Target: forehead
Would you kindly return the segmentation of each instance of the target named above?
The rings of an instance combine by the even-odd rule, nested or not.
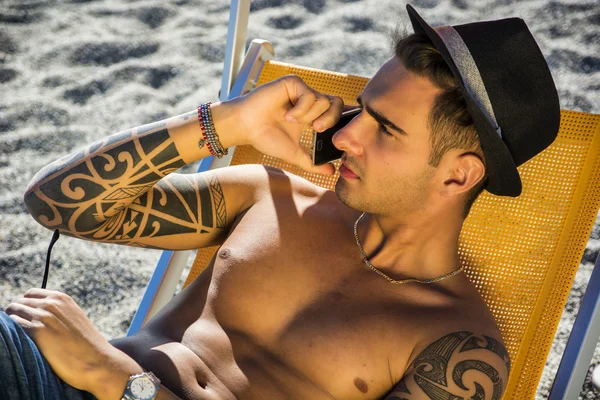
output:
[[[429,111],[440,89],[434,86],[429,79],[417,75],[407,70],[398,57],[393,57],[380,68],[366,86],[361,96],[363,101],[401,127],[410,134],[409,124],[413,130],[418,129],[426,129],[426,124]]]

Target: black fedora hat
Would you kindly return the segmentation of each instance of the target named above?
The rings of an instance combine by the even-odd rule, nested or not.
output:
[[[479,136],[486,162],[488,181],[486,189],[493,194],[516,197],[521,193],[522,187],[517,167],[543,150],[553,142],[557,135],[560,121],[560,109],[557,91],[547,64],[535,40],[523,20],[519,18],[512,18],[432,28],[423,20],[412,6],[406,5],[415,33],[425,33],[443,57],[460,83],[470,113]]]

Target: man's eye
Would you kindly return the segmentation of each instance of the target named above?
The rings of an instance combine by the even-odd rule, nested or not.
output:
[[[379,130],[383,133],[388,136],[393,137],[394,135],[389,132],[389,131],[384,125],[380,124],[379,125]]]

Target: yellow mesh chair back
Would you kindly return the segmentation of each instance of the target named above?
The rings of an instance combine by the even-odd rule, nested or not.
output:
[[[497,321],[512,361],[512,369],[504,399],[533,399],[561,316],[600,204],[600,116],[572,111],[562,111],[559,137],[549,148],[519,168],[523,183],[523,194],[517,198],[502,198],[484,192],[475,203],[463,228],[460,240],[460,254],[466,273],[483,297]],[[368,78],[306,68],[270,61],[263,68],[258,84],[262,84],[288,74],[297,74],[310,86],[321,92],[341,96],[346,104],[356,104],[356,98],[367,82]],[[281,168],[304,177],[321,186],[333,189],[338,176],[323,176],[307,173],[294,166],[261,154],[250,147],[237,147],[231,164],[258,163]],[[216,247],[199,250],[191,271],[186,280],[186,285],[201,273],[214,254]],[[301,143],[308,148],[310,141],[310,133],[306,131]]]

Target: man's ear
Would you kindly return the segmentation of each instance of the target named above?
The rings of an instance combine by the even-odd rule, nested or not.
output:
[[[445,178],[443,191],[447,195],[453,195],[465,193],[469,191],[473,187],[485,176],[485,168],[482,160],[475,153],[467,153],[457,154],[449,160],[449,164],[446,169],[447,173]]]

